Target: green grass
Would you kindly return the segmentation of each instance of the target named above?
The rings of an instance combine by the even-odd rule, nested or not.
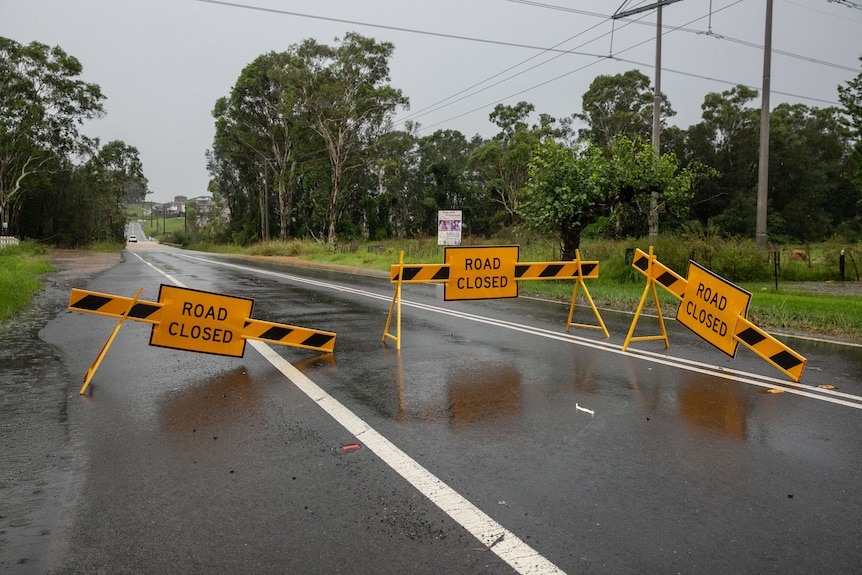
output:
[[[726,278],[753,293],[748,318],[764,328],[815,333],[862,340],[862,297],[807,292],[809,286],[796,281],[780,280],[778,292],[771,281],[742,281],[753,276],[764,275],[762,267],[772,267],[746,243],[732,241],[707,247],[678,240],[660,238],[654,251],[660,262],[685,277],[690,256],[700,261],[708,259]],[[332,246],[309,241],[269,242],[243,248],[195,244],[192,249],[269,257],[280,256],[306,261],[383,271],[398,263],[400,252],[404,251],[404,263],[443,263],[445,247],[436,245],[436,237],[422,240],[394,240],[379,242],[353,242]],[[642,241],[613,242],[609,241],[591,241],[582,244],[581,259],[600,262],[600,278],[585,281],[590,295],[598,307],[632,312],[636,310],[646,286],[646,278],[626,261],[626,249],[637,247],[647,252],[650,247]],[[816,265],[789,260],[789,247],[779,252],[782,278],[790,277],[811,282],[833,281],[835,275],[831,259],[822,256],[825,263]],[[520,245],[519,261],[558,261],[556,246],[538,239],[521,237],[521,241],[476,241],[469,245]],[[572,297],[574,281],[522,281],[519,288],[520,295],[567,301]],[[680,301],[658,284],[656,290],[664,315],[673,316]],[[643,313],[655,313],[652,295],[648,293]],[[582,292],[578,296],[578,305],[587,305]],[[819,254],[827,249],[817,248]]]
[[[149,237],[160,237],[165,235],[165,229],[168,234],[184,231],[186,223],[184,217],[164,218],[166,219],[156,218],[151,219],[147,218],[141,218],[145,233]]]
[[[716,273],[753,293],[748,318],[764,328],[808,332],[862,340],[862,296],[835,295],[809,292],[811,285],[834,280],[834,246],[814,247],[821,263],[789,261],[787,248],[780,254],[782,273],[778,291],[772,281],[746,279],[757,274],[755,268],[766,264],[751,253],[750,246],[740,242],[712,243],[708,246],[688,241],[660,238],[654,250],[660,262],[684,277],[687,272],[688,257],[693,257]],[[218,253],[274,257],[289,257],[297,260],[387,272],[391,266],[398,263],[400,253],[404,251],[404,263],[443,263],[445,248],[436,244],[436,238],[411,240],[392,240],[380,242],[348,242],[334,246],[309,241],[267,242],[245,247],[201,242],[189,245],[190,249]],[[646,284],[645,277],[626,261],[626,249],[637,247],[648,252],[648,245],[641,241],[589,241],[582,243],[581,256],[583,260],[600,262],[600,278],[585,281],[591,297],[599,308],[635,312]],[[41,288],[38,276],[52,269],[46,258],[50,250],[37,244],[25,242],[19,247],[0,250],[0,319],[6,319],[24,307]],[[527,237],[468,242],[464,245],[520,245],[519,262],[558,261],[556,246],[542,239]],[[574,281],[523,281],[518,289],[521,295],[565,301],[571,300]],[[680,300],[657,285],[659,301],[665,316],[672,316]],[[93,250],[110,252],[122,249],[121,245],[107,243],[89,247]],[[183,218],[168,219],[169,228],[183,229]],[[654,313],[652,297],[647,296],[644,313]],[[850,247],[848,253],[860,254],[859,247]],[[800,278],[807,283],[788,281],[787,277]],[[580,305],[586,305],[582,292],[577,299]],[[848,263],[848,278],[854,277]]]
[[[30,242],[22,242],[19,246],[0,249],[0,322],[13,316],[28,305],[33,297],[44,288],[38,276],[54,269],[47,260],[50,250],[38,244]]]
[[[787,291],[753,291],[748,317],[756,324],[784,330],[810,332],[858,339],[862,339],[862,296],[833,295]]]

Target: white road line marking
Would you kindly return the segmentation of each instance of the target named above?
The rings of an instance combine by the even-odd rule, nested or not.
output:
[[[564,574],[564,572],[510,531],[494,520],[410,457],[350,410],[316,384],[264,342],[256,340],[248,340],[250,345],[314,402],[428,499],[479,540],[494,553],[521,575],[543,575]],[[180,287],[188,287],[154,265],[144,262]]]
[[[519,573],[525,575],[556,574],[564,572],[541,555],[513,533],[491,518],[401,450],[301,372],[264,342],[249,340],[249,345],[253,347],[288,379],[314,402],[420,492]]]

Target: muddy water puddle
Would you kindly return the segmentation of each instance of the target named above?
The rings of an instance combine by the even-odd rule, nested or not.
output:
[[[66,306],[69,290],[48,281],[44,291],[38,295],[31,307],[14,318],[0,324],[0,570],[12,572],[44,572],[49,568],[51,550],[59,540],[61,518],[74,465],[66,418],[66,406],[71,380],[53,349],[39,338],[39,330]]]

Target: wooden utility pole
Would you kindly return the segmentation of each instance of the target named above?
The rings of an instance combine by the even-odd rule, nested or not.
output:
[[[653,109],[652,143],[655,156],[660,156],[660,145],[661,123],[660,113],[661,109],[661,59],[662,19],[662,7],[681,0],[663,0],[653,4],[621,12],[617,11],[611,18],[620,19],[656,8],[656,42]],[[650,200],[650,211],[648,216],[649,236],[652,241],[658,234],[658,208],[659,190],[652,190]]]
[[[770,100],[771,48],[773,0],[766,0],[766,11],[762,95],[760,133],[756,220],[756,247],[766,250],[767,244],[767,215],[769,144],[770,138]]]

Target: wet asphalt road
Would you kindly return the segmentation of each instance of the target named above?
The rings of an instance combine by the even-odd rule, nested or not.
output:
[[[405,285],[403,308],[402,352],[380,342],[394,287],[382,278],[271,265],[256,273],[249,262],[143,245],[127,249],[125,261],[89,282],[89,290],[157,300],[159,284],[176,280],[191,288],[255,299],[254,318],[337,332],[334,356],[276,345],[269,346],[372,428],[564,573],[858,573],[862,567],[862,398],[862,349],[801,340],[787,342],[810,360],[800,388],[744,348],[733,361],[669,321],[670,350],[658,342],[636,343],[623,355],[619,351],[632,317],[603,312],[611,340],[597,331],[573,329],[565,338],[566,305],[526,299],[444,303],[440,285]],[[8,527],[0,565],[19,573],[515,573],[494,551],[500,541],[480,541],[392,469],[363,439],[347,431],[249,345],[242,359],[150,347],[150,325],[129,321],[123,326],[85,396],[77,395],[82,377],[117,323],[114,319],[62,310],[39,332],[54,354],[39,366],[55,384],[32,387],[48,395],[18,409],[15,445],[32,444],[15,462],[31,473],[0,492],[14,495],[18,526]],[[676,365],[683,358],[743,372],[730,380],[710,368]],[[29,504],[19,501],[34,480],[44,485]],[[46,468],[21,463],[31,453],[52,461]],[[785,393],[768,393],[765,385],[786,388]],[[818,390],[817,385],[836,385],[836,392]]]

